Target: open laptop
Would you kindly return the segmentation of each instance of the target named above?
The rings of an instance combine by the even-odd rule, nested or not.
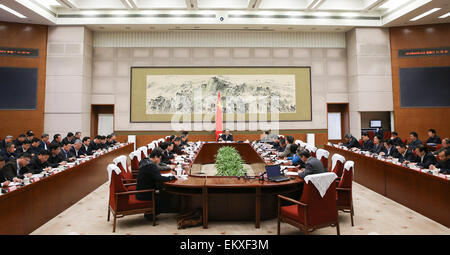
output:
[[[269,180],[272,181],[277,182],[281,182],[290,180],[289,178],[281,175],[281,169],[280,165],[267,165],[265,167],[267,174]]]

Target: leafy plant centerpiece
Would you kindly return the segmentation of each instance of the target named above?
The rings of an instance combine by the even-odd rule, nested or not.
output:
[[[237,150],[233,147],[228,146],[224,146],[219,149],[217,155],[215,156],[216,158],[215,166],[217,170],[217,176],[243,176],[246,171],[243,166],[244,162],[241,157]]]

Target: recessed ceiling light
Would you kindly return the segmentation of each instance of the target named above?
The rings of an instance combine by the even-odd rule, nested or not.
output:
[[[434,8],[430,10],[417,16],[410,20],[411,21],[415,21],[420,19],[433,13],[441,9],[442,8]]]
[[[82,15],[87,16],[94,16],[100,14],[100,13],[99,11],[89,10],[87,11],[85,11],[81,12]]]
[[[2,4],[0,4],[0,8],[20,18],[27,18],[27,17],[16,11]]]
[[[446,18],[450,16],[450,12],[447,13],[439,17],[441,19],[442,19]]]

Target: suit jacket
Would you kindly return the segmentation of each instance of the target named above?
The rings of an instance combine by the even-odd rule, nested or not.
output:
[[[81,148],[82,150],[83,146],[79,149],[81,150],[78,150],[78,153],[73,146],[72,146],[69,152],[75,157],[78,158],[80,158],[81,155],[86,155],[84,154],[83,154]]]
[[[173,152],[174,153],[178,155],[181,155],[185,153],[181,150],[181,149],[180,147],[175,144],[174,143]]]
[[[29,173],[38,174],[42,172],[43,170],[44,169],[50,166],[48,162],[46,161],[42,163],[39,159],[38,157],[33,157],[30,162],[31,163],[26,166],[27,170]]]
[[[413,141],[408,144],[408,148],[412,150],[413,150],[420,145],[422,145],[422,142],[418,139],[414,141]]]
[[[62,143],[58,142],[55,140],[53,140],[50,144],[50,145],[55,144],[59,146],[60,148],[62,145]]]
[[[399,154],[398,151],[394,145],[388,150],[387,148],[385,154],[387,156],[395,157],[395,155]]]
[[[92,151],[89,151],[89,146],[85,146],[84,143],[80,149],[80,153],[83,155],[92,155]]]
[[[390,140],[394,141],[393,142],[395,146],[399,145],[404,142],[398,137],[395,138]]]
[[[22,146],[23,142],[21,142],[17,139],[12,142],[15,144],[16,148],[18,148]]]
[[[49,147],[44,141],[41,140],[39,141],[38,152],[45,150],[49,150],[50,149]]]
[[[6,150],[6,144],[5,139],[4,139],[0,141],[0,150]]]
[[[374,145],[371,151],[373,153],[379,154],[380,152],[384,152],[386,155],[387,151],[386,148],[381,144],[377,144],[379,145]]]
[[[58,167],[60,162],[65,161],[61,153],[56,155],[50,154],[48,161],[47,159],[49,165],[53,168],[54,168]]]
[[[19,169],[19,171],[18,172],[18,167],[17,160],[14,160],[10,161],[6,164],[4,166],[1,170],[5,180],[13,181],[13,178],[16,177],[23,179],[25,173],[28,173],[28,169],[26,166]]]
[[[426,141],[426,143],[428,143],[441,144],[441,138],[439,136],[435,135],[434,137],[429,137]]]
[[[227,137],[224,133],[220,135],[222,136],[221,137],[223,141],[234,141],[233,138],[232,134],[229,134]]]
[[[299,173],[299,177],[302,178],[306,177],[307,175],[314,174],[325,173],[326,171],[321,161],[316,158],[312,157],[309,157],[305,164],[305,171]]]
[[[279,156],[282,157],[288,157],[293,156],[293,153],[291,153],[290,146],[290,144],[287,144],[284,150]]]
[[[149,160],[151,162],[146,162],[145,164],[141,164],[138,175],[137,180],[137,190],[154,189],[162,189],[163,187],[162,183],[168,181],[173,180],[175,177],[167,177],[161,176],[158,166]],[[138,200],[152,200],[151,193],[139,193],[135,195]]]
[[[92,140],[89,145],[88,148],[87,153],[88,151],[89,155],[91,155],[96,151],[101,148],[99,147],[100,143],[98,144],[97,144]]]
[[[353,147],[360,148],[360,145],[357,139],[353,137],[351,137],[349,141],[343,144],[343,146],[344,146],[350,149],[351,148],[355,148]]]
[[[2,156],[5,160],[5,162],[7,162],[11,160],[15,160],[17,158],[17,154],[14,152],[15,153],[10,153],[4,150],[1,150],[0,152],[0,156]]]
[[[366,140],[368,141],[364,141],[361,147],[361,151],[372,151],[374,146],[374,143],[370,140]]]
[[[20,148],[19,146],[16,150],[15,155],[16,153],[16,158],[20,157],[20,156],[26,152],[30,153],[30,154],[32,153],[31,148],[31,147],[26,151],[24,151],[22,145]]]
[[[423,156],[423,158],[417,156],[416,159],[417,166],[419,166],[425,168],[429,168],[429,167],[431,164],[436,165],[437,161],[436,157],[429,152]]]
[[[169,152],[166,150],[165,152],[164,150],[161,160],[161,162],[167,164],[171,164],[170,158],[171,160]]]
[[[438,168],[440,168],[440,172],[438,173],[446,174],[450,174],[450,160],[445,160],[447,161],[439,161],[435,166]]]
[[[399,162],[404,162],[405,160],[411,162],[416,162],[416,156],[411,151],[407,150],[403,156],[400,152],[396,151],[398,152],[392,157],[400,159],[399,160]]]
[[[66,152],[65,153],[64,149],[61,148],[60,154],[63,160],[63,161],[67,161],[70,159],[68,158],[72,158],[77,157],[70,151],[72,150],[70,150]]]
[[[75,140],[74,136],[71,141],[70,139],[69,141],[68,137],[65,137],[62,141],[63,144],[66,140],[68,143],[74,144]]]

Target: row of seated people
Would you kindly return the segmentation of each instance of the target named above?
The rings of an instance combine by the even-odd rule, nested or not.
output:
[[[450,162],[449,158],[450,150],[449,143],[450,145],[450,140],[447,138],[442,139],[442,148],[431,153],[428,148],[421,143],[417,136],[417,132],[410,132],[410,138],[411,142],[407,145],[400,138],[396,137],[386,140],[382,140],[380,136],[375,136],[373,141],[369,139],[368,133],[362,133],[362,139],[359,143],[357,139],[350,134],[346,134],[344,138],[347,142],[339,144],[351,149],[352,149],[374,153],[389,158],[397,158],[399,162],[407,164],[412,163],[421,168],[440,169],[440,173],[445,174],[450,174]]]
[[[2,187],[8,185],[10,181],[21,183],[24,178],[28,178],[32,175],[41,173],[43,171],[48,171],[61,165],[65,165],[69,162],[73,162],[78,158],[83,158],[103,149],[107,148],[118,143],[113,139],[107,143],[101,143],[102,136],[98,136],[92,140],[88,137],[84,137],[82,141],[78,139],[73,141],[73,145],[70,141],[74,138],[66,140],[56,141],[48,144],[44,141],[36,141],[36,138],[32,138],[31,147],[28,139],[24,140],[19,150],[15,151],[15,144],[11,142],[6,141],[6,150],[1,152],[0,159],[0,180]],[[46,143],[40,148],[36,145],[40,142]],[[49,137],[45,133],[42,137]],[[113,134],[111,137],[116,138]]]

